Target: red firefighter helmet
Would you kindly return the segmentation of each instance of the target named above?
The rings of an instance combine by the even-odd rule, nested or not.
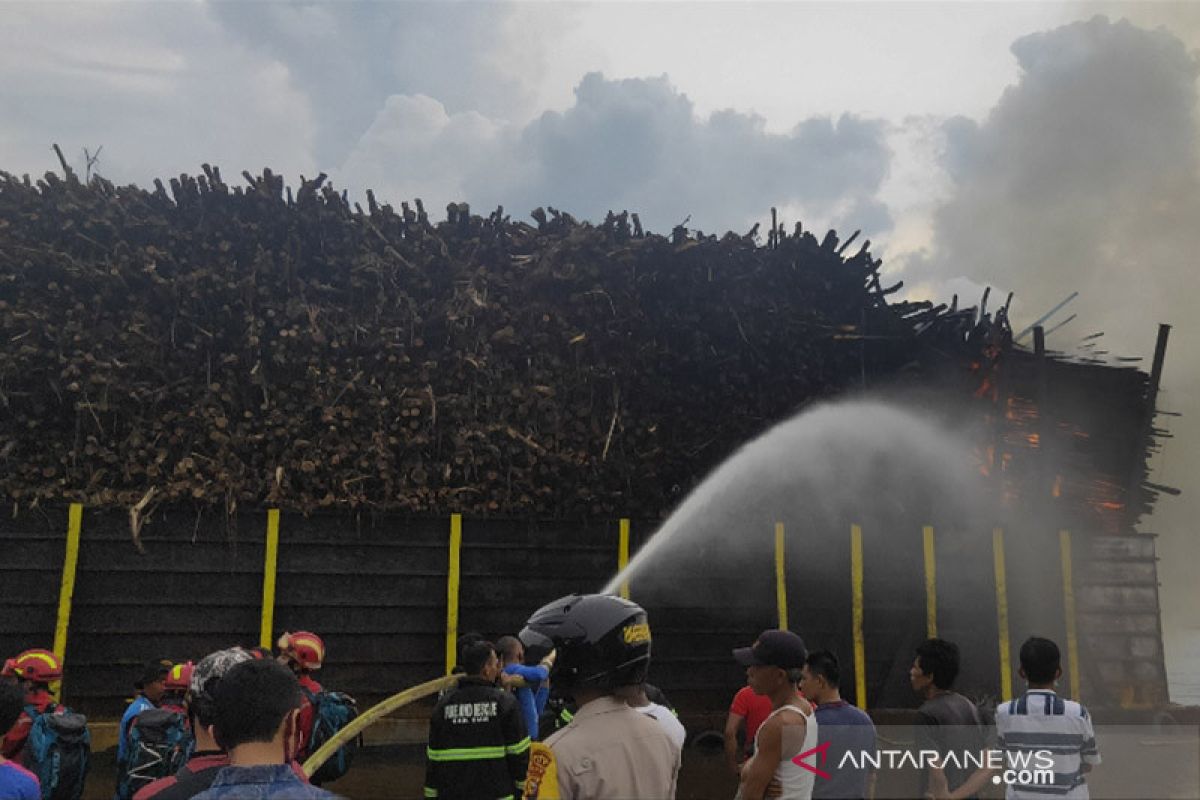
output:
[[[189,662],[174,664],[164,680],[164,689],[167,691],[174,691],[185,692],[189,689],[191,678],[194,668],[193,662]]]
[[[306,631],[298,631],[293,633],[285,632],[279,639],[277,644],[282,654],[306,670],[317,670],[321,668],[325,655],[325,646],[322,639],[314,633]]]
[[[54,653],[44,649],[28,649],[6,663],[4,669],[6,675],[14,675],[21,679],[42,683],[47,683],[61,679],[63,675],[61,663]]]

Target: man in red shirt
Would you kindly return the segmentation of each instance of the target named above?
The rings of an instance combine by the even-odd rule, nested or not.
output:
[[[40,713],[44,713],[55,704],[49,689],[49,682],[61,680],[63,675],[61,663],[52,652],[42,649],[29,649],[6,661],[0,675],[9,679],[16,679],[25,691],[25,705],[32,706]],[[4,738],[1,753],[2,757],[24,764],[23,750],[34,720],[23,710],[16,723]]]
[[[290,667],[298,679],[303,697],[300,713],[298,717],[294,758],[302,763],[311,755],[309,750],[315,719],[315,699],[324,689],[310,674],[321,668],[325,655],[325,646],[322,639],[312,632],[300,631],[294,633],[285,632],[277,642],[279,652],[278,661]]]
[[[748,686],[744,686],[735,694],[727,717],[724,734],[724,744],[727,763],[735,775],[740,775],[741,762],[752,753],[754,740],[758,729],[773,710],[770,698],[762,695],[758,695]],[[745,733],[744,746],[739,749],[738,742],[738,732],[744,721]]]

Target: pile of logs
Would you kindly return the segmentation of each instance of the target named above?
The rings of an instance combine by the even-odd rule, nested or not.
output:
[[[419,202],[395,209],[367,194],[366,210],[318,179],[304,180],[295,193],[268,170],[233,187],[208,165],[198,177],[184,175],[149,190],[49,173],[37,182],[0,172],[0,490],[18,507],[62,499],[147,512],[160,503],[237,508],[239,504],[309,511],[325,507],[363,507],[439,514],[657,517],[734,449],[805,404],[898,370],[918,356],[918,336],[940,322],[961,327],[962,318],[922,303],[887,303],[878,260],[829,231],[821,240],[800,228],[713,236],[679,227],[667,237],[644,232],[636,214],[611,214],[600,224],[586,224],[554,209],[536,209],[529,225],[498,210],[483,217],[456,203],[436,222]],[[966,342],[975,316],[949,338]]]

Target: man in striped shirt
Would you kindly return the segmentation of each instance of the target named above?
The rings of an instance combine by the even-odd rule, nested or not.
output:
[[[1054,783],[1008,784],[1007,800],[1047,800],[1052,797],[1070,800],[1087,800],[1089,795],[1084,775],[1101,761],[1091,719],[1086,709],[1077,702],[1060,698],[1053,689],[1062,674],[1060,652],[1056,644],[1045,638],[1031,637],[1022,646],[1020,653],[1020,675],[1027,681],[1028,689],[1022,696],[997,706],[996,723],[1000,746],[1005,752],[1005,765],[1011,770],[1036,770],[1042,767],[1035,753],[1049,753],[1053,760]]]

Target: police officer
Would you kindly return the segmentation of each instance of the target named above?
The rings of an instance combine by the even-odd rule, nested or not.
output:
[[[558,651],[550,681],[560,690],[570,694],[578,707],[569,724],[532,748],[525,797],[529,800],[662,800],[675,797],[681,750],[655,721],[631,708],[626,701],[646,679],[652,640],[645,610],[630,601],[607,595],[572,595],[553,602],[534,613],[519,636],[528,653]]]

